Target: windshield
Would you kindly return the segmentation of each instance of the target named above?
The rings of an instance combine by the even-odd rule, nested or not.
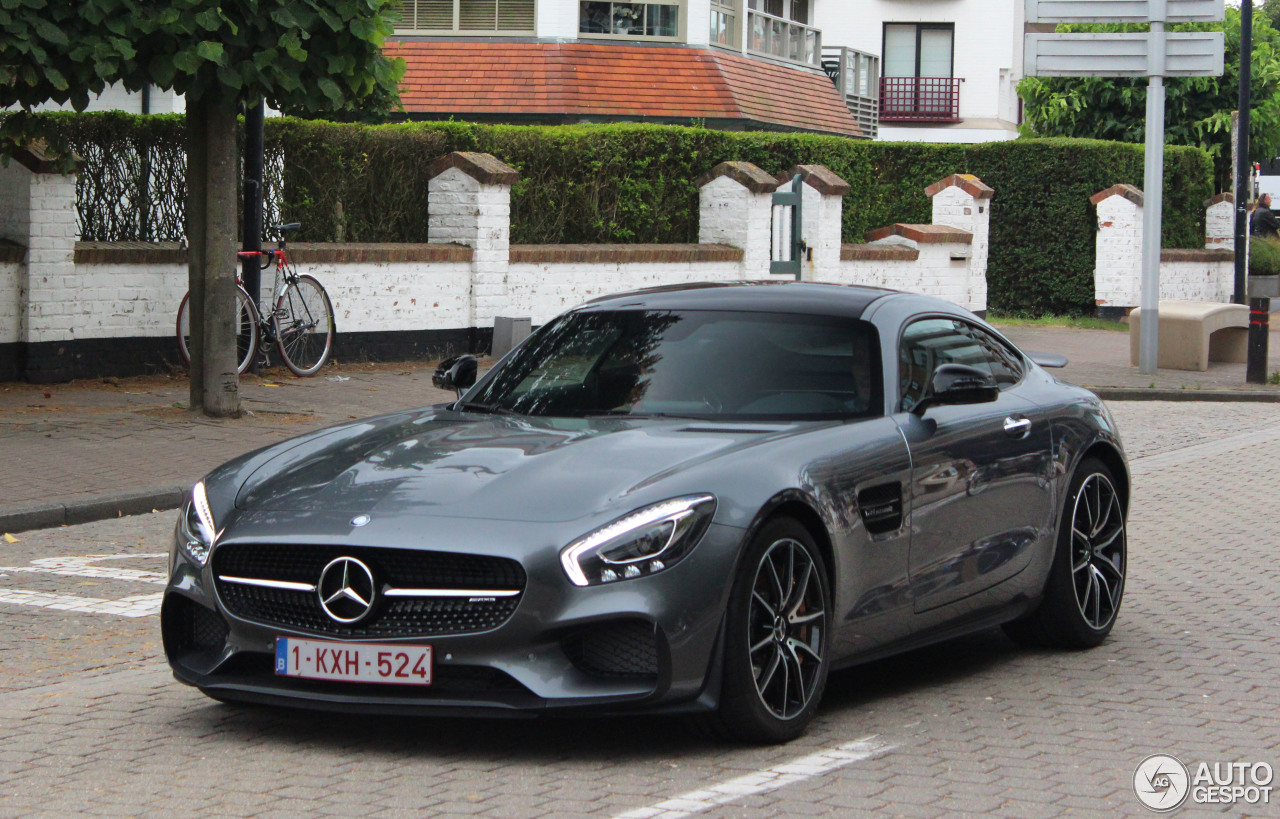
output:
[[[800,315],[714,311],[657,311],[623,310],[570,312],[539,329],[493,376],[470,393],[462,408],[558,417],[674,415],[772,420],[813,420],[878,415],[881,411],[878,345],[870,325],[853,319]]]

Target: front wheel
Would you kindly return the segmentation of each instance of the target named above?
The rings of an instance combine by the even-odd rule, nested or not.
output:
[[[323,367],[331,352],[334,329],[332,305],[327,293],[317,280],[307,275],[302,275],[287,287],[277,303],[274,317],[276,338],[284,362],[294,374],[301,377],[313,375]]]
[[[711,718],[711,727],[718,733],[740,741],[773,743],[789,741],[801,735],[811,721],[824,690],[829,668],[830,594],[826,568],[811,532],[793,518],[778,518],[766,524],[750,543],[737,572],[727,611],[722,697],[719,712]]]
[[[1038,646],[1068,648],[1089,648],[1101,644],[1113,627],[1121,605],[1127,568],[1127,540],[1123,504],[1110,469],[1100,461],[1090,458],[1082,462],[1072,477],[1059,531],[1054,558],[1041,604],[1027,616],[1005,625],[1005,632],[1018,642]]]
[[[258,344],[258,335],[259,325],[257,312],[253,306],[252,301],[242,287],[237,286],[236,293],[237,310],[236,314],[237,364],[237,374],[243,374],[251,364]],[[190,294],[186,293],[181,301],[176,322],[176,334],[179,352],[184,364],[190,366]]]

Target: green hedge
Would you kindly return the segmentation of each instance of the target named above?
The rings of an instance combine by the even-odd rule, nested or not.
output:
[[[641,243],[697,241],[698,177],[721,161],[745,159],[775,174],[799,164],[824,164],[850,182],[853,190],[844,198],[844,241],[859,242],[867,230],[894,222],[929,222],[931,210],[923,188],[951,173],[973,173],[994,189],[988,274],[990,307],[1006,313],[1092,313],[1096,213],[1089,196],[1118,182],[1143,186],[1143,146],[1087,140],[1029,139],[974,145],[871,142],[805,134],[729,132],[692,127],[639,125],[509,126],[446,122],[370,126],[281,118],[267,121],[267,150],[286,156],[281,216],[302,222],[307,241],[427,241],[427,186],[423,171],[434,158],[453,150],[487,151],[520,170],[522,179],[512,188],[512,243]],[[1197,148],[1168,147],[1165,168],[1164,246],[1203,247],[1203,201],[1213,195],[1211,159]]]
[[[286,211],[304,224],[309,240],[334,241],[336,201],[349,224],[344,238],[374,241],[425,241],[426,185],[413,169],[450,150],[490,152],[522,172],[512,192],[512,243],[640,242],[696,242],[698,209],[697,178],[722,160],[746,160],[776,174],[799,164],[825,164],[852,184],[844,200],[844,241],[859,242],[867,230],[897,221],[929,222],[932,209],[923,188],[950,173],[973,173],[995,189],[988,274],[990,306],[1005,312],[1093,313],[1095,211],[1088,197],[1116,183],[1143,184],[1143,150],[1139,145],[1065,139],[1042,139],[968,145],[867,142],[815,135],[729,132],[672,126],[622,125],[537,127],[438,123],[417,123],[372,127],[277,119],[269,124],[269,139],[280,143],[287,158]],[[1203,247],[1203,201],[1212,195],[1210,157],[1196,148],[1170,147],[1166,154],[1164,242],[1167,247]]]

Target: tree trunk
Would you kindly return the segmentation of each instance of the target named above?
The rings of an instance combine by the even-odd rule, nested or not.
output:
[[[205,106],[205,130],[207,142],[206,211],[204,244],[205,320],[204,324],[203,405],[205,414],[214,417],[238,417],[241,411],[237,365],[236,253],[237,177],[236,115],[233,103],[209,101]]]
[[[189,406],[193,410],[204,407],[204,380],[205,240],[207,184],[207,137],[205,121],[205,101],[190,95],[187,101],[186,126],[187,166],[186,233],[188,246],[189,331],[190,377]]]

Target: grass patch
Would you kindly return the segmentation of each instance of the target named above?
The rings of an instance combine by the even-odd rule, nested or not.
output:
[[[985,320],[996,326],[1057,327],[1065,327],[1094,330],[1104,330],[1116,332],[1129,332],[1128,323],[1089,316],[1073,316],[1049,315],[1034,317],[1022,314],[1005,314],[988,312]]]

